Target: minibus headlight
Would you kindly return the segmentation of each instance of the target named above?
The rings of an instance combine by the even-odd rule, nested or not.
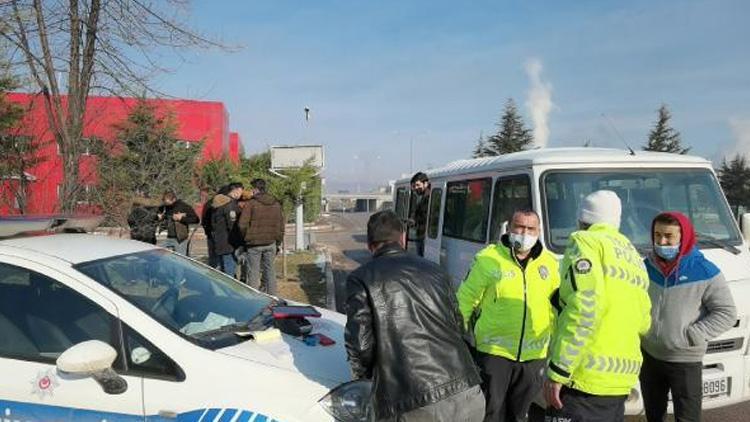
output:
[[[338,386],[332,390],[318,402],[324,409],[338,421],[345,422],[361,422],[370,421],[372,417],[371,396],[372,385],[371,381],[363,380],[358,380],[345,383]]]

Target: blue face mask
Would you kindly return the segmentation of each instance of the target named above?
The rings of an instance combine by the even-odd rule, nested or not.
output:
[[[680,248],[680,244],[673,246],[667,245],[663,246],[654,244],[654,252],[660,257],[668,261],[672,261],[678,256]]]

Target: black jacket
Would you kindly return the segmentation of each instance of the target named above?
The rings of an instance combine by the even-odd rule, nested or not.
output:
[[[428,217],[430,194],[431,190],[427,189],[421,195],[414,193],[412,194],[416,196],[415,205],[411,217],[416,236],[413,240],[423,240],[425,237],[427,225],[427,217]]]
[[[156,243],[156,232],[158,225],[157,208],[140,205],[134,205],[127,219],[130,230],[131,239],[137,240],[154,244]]]
[[[347,353],[355,378],[373,379],[374,408],[377,419],[383,419],[440,401],[480,383],[480,378],[469,350],[462,338],[462,322],[454,290],[445,271],[437,265],[421,258],[405,253],[397,244],[383,246],[372,261],[352,272],[347,281],[347,321],[345,335]]]
[[[170,206],[161,206],[158,212],[163,214],[163,217],[161,221],[161,229],[167,229],[167,238],[174,238],[181,243],[189,237],[189,225],[199,223],[199,218],[193,208],[182,200],[178,199],[175,203]],[[185,215],[180,222],[173,221],[172,215],[177,213],[184,213]]]
[[[211,202],[210,221],[211,238],[213,242],[214,253],[217,255],[231,254],[241,243],[237,224],[240,214],[240,209],[237,201],[229,196],[221,194],[217,194]]]

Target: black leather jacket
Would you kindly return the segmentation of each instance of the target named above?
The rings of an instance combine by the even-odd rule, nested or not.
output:
[[[434,403],[479,384],[481,379],[466,344],[462,339],[462,324],[455,293],[448,276],[439,266],[422,258],[406,254],[397,244],[383,246],[371,261],[351,273],[347,281],[347,320],[345,336],[348,356],[355,378],[373,379],[375,415],[380,420]]]

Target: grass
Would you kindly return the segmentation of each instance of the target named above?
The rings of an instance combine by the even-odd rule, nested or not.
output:
[[[287,255],[287,279],[283,280],[282,256],[277,256],[275,263],[275,267],[277,278],[278,295],[283,298],[294,301],[312,304],[312,305],[325,307],[326,303],[326,284],[323,278],[323,273],[320,268],[316,263],[318,255],[314,252],[306,251],[294,253]]]

